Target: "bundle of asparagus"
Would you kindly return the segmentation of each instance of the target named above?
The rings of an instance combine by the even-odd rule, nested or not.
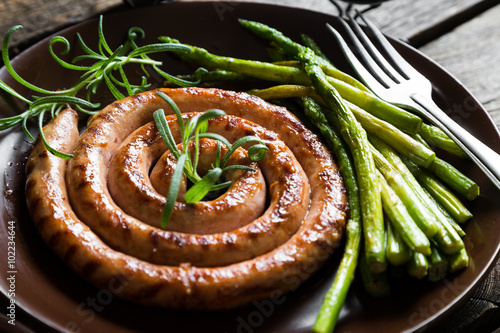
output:
[[[465,156],[459,147],[440,130],[413,114],[379,99],[357,80],[338,69],[327,60],[311,38],[304,36],[300,45],[279,31],[258,22],[240,20],[242,25],[255,34],[271,42],[271,63],[220,56],[199,47],[181,44],[190,48],[192,52],[177,52],[182,59],[210,69],[196,74],[201,82],[255,78],[277,83],[269,88],[249,91],[263,99],[287,103],[289,109],[319,133],[336,156],[348,193],[350,209],[346,232],[346,246],[333,285],[325,298],[313,328],[313,332],[332,332],[357,268],[368,292],[375,296],[386,295],[389,290],[388,267],[404,267],[409,275],[419,279],[426,277],[433,282],[444,279],[447,274],[468,267],[468,256],[462,238],[465,234],[460,225],[473,216],[458,197],[474,200],[479,194],[479,187],[452,165],[437,157],[432,145],[461,157]],[[169,37],[159,37],[162,42],[181,43]]]

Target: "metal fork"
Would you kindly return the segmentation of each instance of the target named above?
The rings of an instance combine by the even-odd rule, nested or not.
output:
[[[394,48],[380,31],[368,20],[358,13],[366,25],[367,30],[385,52],[386,56],[382,55],[350,13],[347,13],[347,19],[341,18],[341,22],[353,44],[353,48],[357,51],[365,65],[356,57],[339,32],[327,23],[327,27],[335,36],[348,60],[363,82],[377,95],[385,101],[416,112],[438,127],[460,146],[463,150],[479,167],[494,184],[500,190],[500,155],[480,141],[460,126],[435,104],[432,98],[432,85],[430,81],[410,65]]]

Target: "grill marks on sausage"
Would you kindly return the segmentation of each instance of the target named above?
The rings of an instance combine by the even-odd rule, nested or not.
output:
[[[308,176],[307,182],[311,184],[307,205],[309,210],[303,220],[284,243],[265,253],[254,253],[250,250],[248,259],[214,267],[198,267],[188,260],[177,266],[154,264],[117,251],[121,246],[110,247],[75,215],[66,198],[63,163],[48,156],[42,142],[38,141],[26,169],[28,177],[26,188],[29,209],[34,222],[47,244],[76,272],[99,288],[106,288],[122,298],[143,304],[181,309],[216,310],[232,308],[268,297],[276,290],[284,292],[295,288],[317,270],[339,243],[345,221],[347,203],[339,172],[331,157],[315,136],[284,110],[247,95],[213,89],[187,88],[161,90],[171,96],[182,110],[201,111],[215,107],[235,116],[243,116],[251,122],[259,123],[274,130],[278,134],[270,134],[248,127],[242,130],[245,135],[257,135],[266,140],[273,141],[280,139],[285,141]],[[274,230],[264,223],[252,223],[246,229],[246,238],[241,238],[238,232],[213,235],[189,235],[156,229],[147,229],[143,238],[135,236],[139,225],[129,224],[131,219],[121,212],[110,217],[110,222],[116,227],[114,236],[120,236],[123,240],[140,239],[148,243],[152,252],[168,250],[160,245],[165,240],[171,241],[173,248],[189,249],[195,244],[200,247],[196,255],[208,254],[218,243],[221,253],[233,252],[274,232],[279,232],[286,226],[278,220],[286,219],[288,213],[287,204],[297,199],[293,193],[306,189],[292,185],[277,187],[280,180],[293,180],[294,165],[283,155],[280,175],[269,182],[270,193],[268,201],[271,205],[282,191],[288,190],[289,194],[276,204],[275,214],[276,224]],[[155,111],[159,106],[169,109],[154,92],[147,92],[116,102],[94,117],[92,121],[104,121],[107,127],[121,117],[139,117],[141,122],[151,121],[147,112]],[[71,121],[62,111],[46,128],[46,135],[52,143],[70,149],[73,144],[71,139],[64,135],[48,135],[60,128],[69,128]],[[89,178],[85,181],[71,180],[71,186],[78,185],[84,191],[92,189],[99,176],[84,163],[70,163],[71,167],[67,172],[87,174]],[[107,140],[98,140],[99,149],[108,149],[119,142],[112,137]],[[82,141],[75,151],[91,149],[90,142]],[[220,126],[233,131],[234,121],[221,121]],[[88,131],[100,136],[107,134],[101,129]],[[46,185],[45,179],[54,180],[58,183],[52,187]],[[49,191],[51,195],[50,200],[45,200]],[[272,192],[273,187],[280,191]],[[45,178],[41,174],[50,174]],[[97,190],[98,195],[105,195]]]
[[[100,261],[94,260],[88,262],[81,268],[80,275],[84,278],[88,278],[94,274],[101,266],[102,265]]]
[[[63,260],[66,262],[67,262],[73,259],[78,251],[79,250],[79,246],[75,244],[73,244],[68,247],[63,256]]]

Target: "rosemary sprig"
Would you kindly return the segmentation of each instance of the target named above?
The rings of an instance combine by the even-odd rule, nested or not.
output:
[[[105,39],[101,17],[99,21],[98,30],[99,42],[96,52],[84,43],[82,36],[77,33],[77,44],[84,53],[76,57],[70,62],[61,59],[54,50],[54,45],[63,43],[64,49],[60,55],[66,55],[70,50],[70,43],[65,37],[59,36],[53,37],[49,43],[49,52],[58,64],[67,69],[83,72],[79,80],[70,88],[59,90],[48,90],[37,86],[22,78],[15,70],[10,62],[8,49],[12,35],[22,27],[18,25],[11,28],[5,35],[2,45],[2,59],[6,69],[12,78],[35,93],[30,99],[18,93],[4,82],[0,80],[0,88],[9,94],[27,104],[27,111],[15,116],[0,119],[0,130],[4,130],[21,123],[23,130],[30,139],[34,140],[33,135],[29,132],[27,124],[29,119],[38,117],[38,128],[45,145],[50,152],[62,158],[71,158],[72,155],[59,152],[48,145],[45,139],[42,129],[44,117],[48,112],[52,118],[68,105],[73,105],[81,112],[91,115],[97,112],[100,104],[91,102],[91,97],[96,94],[98,88],[104,83],[116,100],[144,91],[150,87],[146,77],[150,75],[145,66],[150,67],[165,79],[179,86],[191,86],[198,83],[177,78],[161,70],[162,62],[154,60],[148,56],[156,52],[178,51],[189,52],[190,48],[170,43],[151,44],[139,47],[135,39],[144,37],[144,31],[136,27],[131,28],[128,32],[126,42],[113,50]],[[133,63],[140,64],[144,73],[139,84],[132,84],[125,74],[124,65]],[[76,96],[80,91],[86,92],[86,99]],[[84,61],[90,65],[79,65]]]
[[[251,171],[255,171],[252,167],[241,165],[227,165],[230,157],[240,146],[250,142],[257,142],[248,149],[248,156],[253,161],[259,161],[263,159],[268,149],[264,141],[254,136],[244,136],[232,144],[224,137],[214,133],[207,133],[208,121],[213,118],[226,115],[224,111],[217,109],[210,109],[185,121],[180,111],[173,100],[167,95],[160,91],[156,93],[168,103],[176,115],[180,129],[182,150],[178,149],[165,117],[164,109],[160,109],[154,112],[154,118],[156,125],[163,140],[177,161],[176,168],[172,176],[170,186],[162,216],[161,226],[165,228],[172,214],[182,179],[183,173],[193,184],[186,193],[184,198],[186,203],[192,203],[200,201],[210,192],[220,190],[230,186],[232,181],[220,182],[223,173],[229,170],[236,169]],[[209,138],[217,140],[217,151],[215,165],[202,177],[198,174],[197,169],[199,154],[199,138]],[[189,149],[189,143],[194,140],[195,152],[192,159]],[[223,143],[227,149],[226,154],[221,158],[221,147]]]
[[[49,43],[49,51],[54,60],[65,69],[84,72],[78,81],[70,88],[59,90],[48,90],[37,86],[22,78],[14,69],[9,59],[8,48],[12,36],[21,26],[13,26],[4,37],[2,45],[2,58],[6,69],[13,79],[36,94],[29,99],[21,95],[0,79],[0,89],[27,104],[27,111],[15,116],[0,119],[0,130],[8,129],[20,123],[27,136],[34,141],[33,136],[28,129],[27,123],[29,119],[38,117],[38,128],[41,138],[49,152],[61,158],[72,158],[71,154],[62,153],[51,147],[46,140],[42,129],[45,116],[48,112],[53,119],[66,105],[73,105],[81,112],[91,115],[97,113],[100,104],[91,102],[92,96],[96,94],[99,87],[104,83],[115,99],[119,99],[145,91],[150,85],[147,80],[149,73],[145,66],[151,67],[160,76],[178,86],[192,86],[198,84],[198,81],[189,81],[169,74],[160,69],[162,63],[149,57],[151,53],[174,51],[191,52],[191,48],[177,43],[160,43],[138,46],[135,39],[144,37],[144,31],[136,26],[128,31],[126,42],[113,50],[105,38],[101,16],[98,27],[98,41],[97,52],[87,45],[80,34],[76,35],[77,43],[83,53],[68,62],[59,57],[54,50],[54,45],[63,44],[64,48],[60,55],[66,55],[70,50],[70,43],[65,37],[59,36],[53,37]],[[260,161],[268,149],[264,142],[257,137],[247,136],[238,140],[232,145],[222,136],[212,133],[207,133],[209,119],[225,115],[224,111],[215,109],[209,110],[186,121],[183,120],[181,113],[173,101],[166,94],[158,93],[172,107],[177,116],[182,135],[182,151],[178,149],[167,124],[163,110],[159,110],[154,113],[154,118],[163,139],[178,162],[173,175],[162,218],[162,227],[165,227],[173,211],[183,174],[194,184],[185,194],[185,202],[192,203],[201,200],[210,192],[223,189],[229,186],[231,182],[220,182],[223,173],[231,169],[254,170],[244,165],[226,165],[230,156],[238,147],[249,142],[257,142],[247,151],[252,161]],[[216,165],[202,177],[197,172],[199,153],[199,139],[204,137],[214,139],[218,141]],[[133,84],[127,77],[123,67],[130,63],[140,64],[144,74],[139,84]],[[193,158],[188,149],[189,143],[195,141]],[[226,154],[221,159],[221,147],[223,143],[227,148]],[[200,77],[206,70],[200,68],[195,76]],[[82,91],[86,93],[86,99],[76,96]]]

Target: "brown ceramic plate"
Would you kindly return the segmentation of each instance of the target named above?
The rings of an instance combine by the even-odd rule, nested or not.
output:
[[[16,226],[15,245],[15,296],[18,319],[26,320],[39,331],[45,330],[91,332],[153,332],[157,331],[188,332],[309,332],[324,295],[332,282],[339,260],[340,250],[322,269],[303,285],[277,302],[264,302],[233,311],[210,313],[178,312],[139,306],[113,298],[108,290],[98,290],[79,278],[62,263],[39,238],[26,210],[24,191],[24,165],[31,143],[18,128],[0,133],[0,160],[2,191],[0,198],[1,215],[0,246],[4,255],[7,250],[9,220]],[[341,315],[337,332],[397,332],[420,329],[438,321],[467,297],[493,264],[499,251],[500,194],[471,163],[448,158],[481,185],[482,195],[469,205],[475,217],[465,226],[467,234],[466,243],[472,257],[470,268],[439,283],[405,280],[395,284],[390,297],[376,300],[368,296],[357,281],[352,287]],[[325,14],[280,6],[251,3],[202,2],[198,3],[176,3],[119,12],[105,16],[104,23],[105,34],[113,45],[121,43],[126,32],[132,25],[142,27],[146,33],[146,42],[154,42],[158,35],[168,35],[188,43],[199,45],[219,54],[266,60],[265,44],[240,27],[236,20],[242,18],[260,21],[274,26],[296,40],[301,32],[312,36],[329,56],[341,67],[346,68],[346,64],[333,39],[325,29],[326,21],[336,26],[337,18]],[[436,101],[479,138],[500,152],[500,139],[496,128],[481,105],[461,84],[436,64],[408,46],[394,42],[406,58],[432,80],[436,88]],[[51,59],[47,49],[46,39],[16,56],[14,66],[27,80],[47,88],[63,88],[78,78],[61,70]],[[77,31],[91,44],[96,40],[96,20],[79,24],[60,32],[72,42]],[[6,276],[10,270],[5,255],[0,264],[1,273],[0,288],[4,295],[8,292],[9,286]],[[168,57],[164,59],[170,72],[179,73],[193,70]],[[12,110],[3,103],[0,107],[0,115],[4,117],[12,114]],[[2,69],[0,79],[17,87]],[[1,305],[8,305],[5,297]]]

